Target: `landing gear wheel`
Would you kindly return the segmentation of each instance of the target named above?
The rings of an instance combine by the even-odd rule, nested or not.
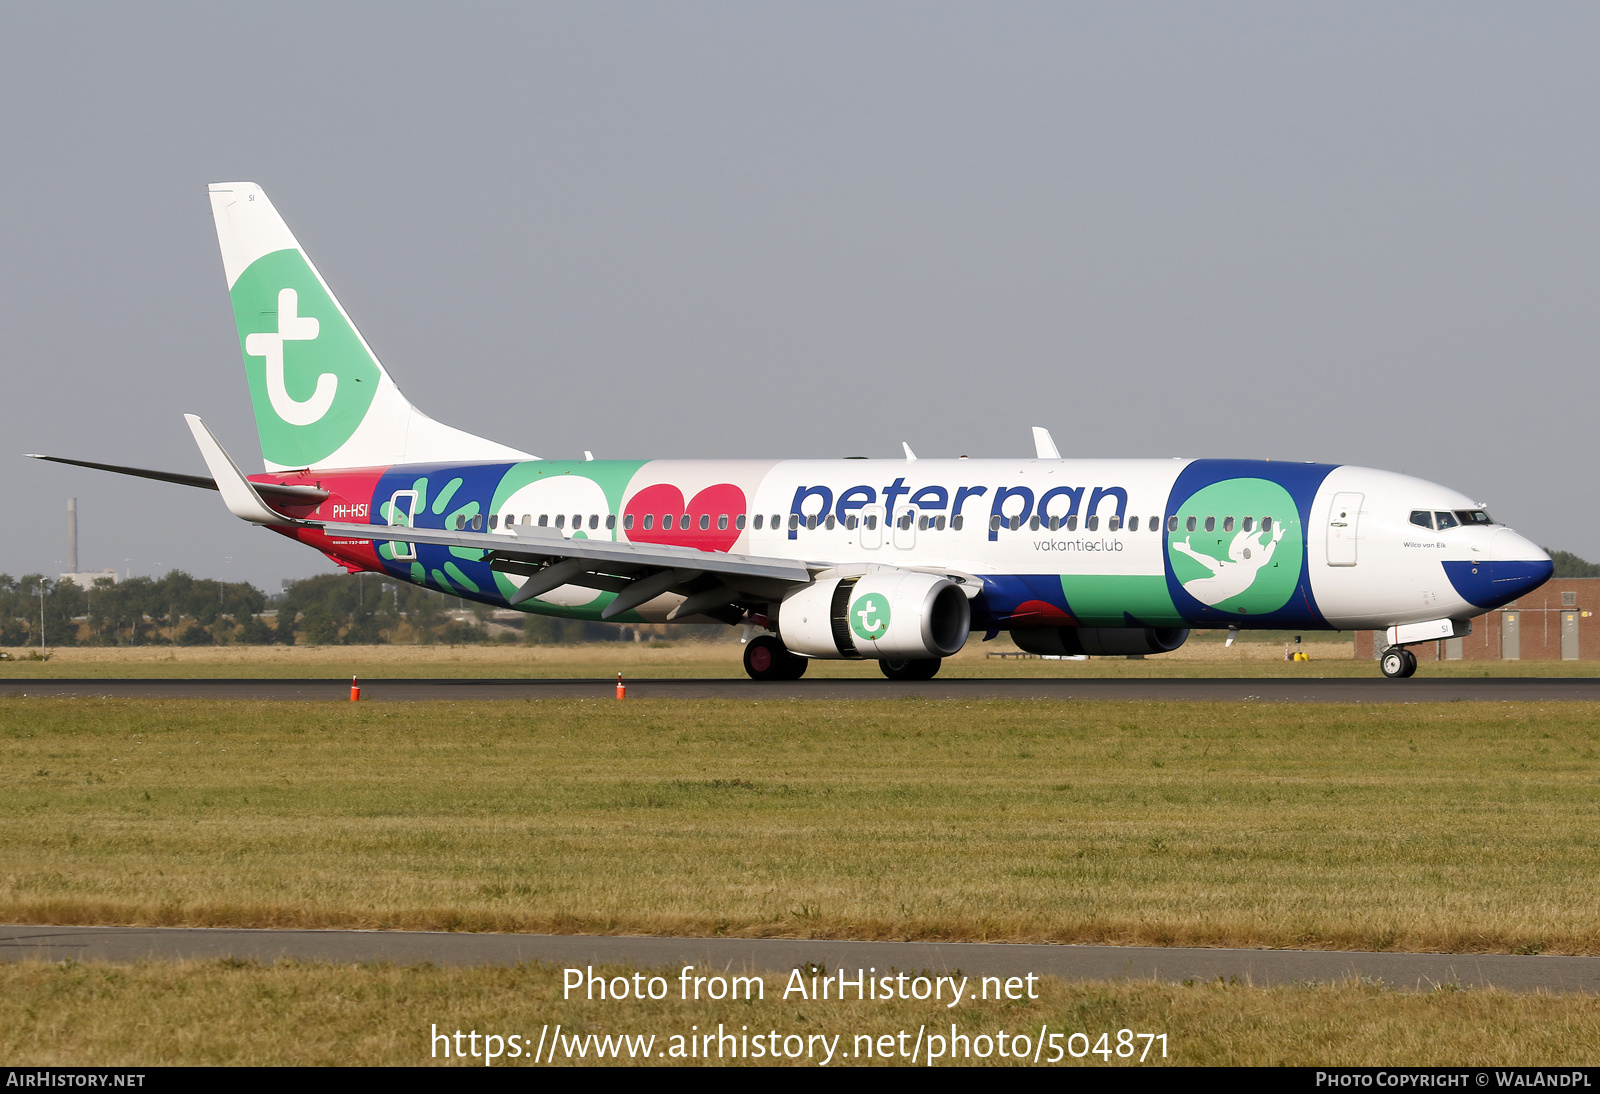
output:
[[[756,681],[787,681],[798,680],[805,674],[808,660],[792,653],[775,637],[763,634],[747,643],[744,653],[744,665],[748,675]]]
[[[1408,678],[1415,673],[1417,666],[1415,655],[1403,647],[1389,647],[1383,654],[1380,660],[1380,669],[1387,678],[1394,679]]]
[[[931,680],[937,673],[943,662],[940,658],[897,661],[879,660],[880,669],[886,678],[897,681],[912,681]]]

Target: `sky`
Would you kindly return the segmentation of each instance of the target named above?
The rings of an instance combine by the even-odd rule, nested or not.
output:
[[[28,451],[197,473],[204,468],[180,415],[198,412],[249,471],[260,454],[206,194],[208,182],[261,183],[407,397],[436,419],[547,457],[897,457],[904,439],[922,456],[1031,456],[1030,425],[1050,427],[1064,455],[1306,459],[1384,467],[1452,485],[1537,542],[1600,560],[1600,509],[1588,506],[1597,446],[1587,440],[1600,344],[1600,8],[1592,4],[685,3],[278,4],[263,8],[196,4],[0,5],[0,467],[0,573],[57,572],[66,567],[65,498],[79,498],[82,567],[247,580],[274,592],[284,580],[333,570],[321,555],[228,516],[216,494],[21,459]]]

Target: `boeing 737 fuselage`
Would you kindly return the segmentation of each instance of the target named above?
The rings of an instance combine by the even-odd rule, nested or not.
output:
[[[1060,459],[1047,432],[1036,428],[1034,459],[856,459],[826,460],[546,460],[442,425],[419,412],[403,397],[258,186],[239,182],[212,186],[211,198],[267,471],[245,477],[198,418],[189,419],[213,479],[109,468],[218,488],[233,513],[314,547],[351,572],[375,572],[482,603],[568,618],[622,622],[715,621],[746,624],[746,669],[757,679],[796,678],[813,658],[875,658],[890,678],[927,678],[976,631],[989,638],[1007,630],[1023,650],[1054,654],[1140,654],[1172,651],[1192,628],[1386,630],[1385,675],[1410,676],[1417,664],[1407,645],[1470,634],[1470,618],[1529,593],[1553,573],[1549,556],[1457,491],[1412,477],[1355,466],[1224,459]]]

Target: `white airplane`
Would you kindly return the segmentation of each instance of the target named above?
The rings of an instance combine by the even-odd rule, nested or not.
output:
[[[226,182],[209,190],[266,470],[245,476],[197,416],[187,416],[211,478],[43,457],[219,490],[233,514],[318,549],[350,572],[372,571],[486,604],[567,618],[618,621],[715,621],[746,625],[745,668],[756,680],[798,679],[811,659],[875,659],[890,679],[927,679],[977,631],[989,639],[1006,630],[1023,650],[1049,654],[1140,655],[1178,649],[1193,628],[1387,630],[1381,670],[1393,679],[1416,671],[1409,645],[1471,633],[1471,618],[1528,593],[1552,576],[1550,557],[1462,493],[1424,480],[1365,467],[1225,459],[1066,459],[1038,426],[1033,459],[917,459],[908,446],[897,460],[550,460],[440,424],[414,408],[400,392],[258,185]]]

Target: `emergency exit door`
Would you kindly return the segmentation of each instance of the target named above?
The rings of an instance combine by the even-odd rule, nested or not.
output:
[[[419,493],[415,490],[403,490],[394,492],[390,500],[387,524],[391,527],[414,527],[413,520]],[[397,561],[407,561],[416,559],[416,549],[414,544],[400,541],[391,541],[392,557]]]

